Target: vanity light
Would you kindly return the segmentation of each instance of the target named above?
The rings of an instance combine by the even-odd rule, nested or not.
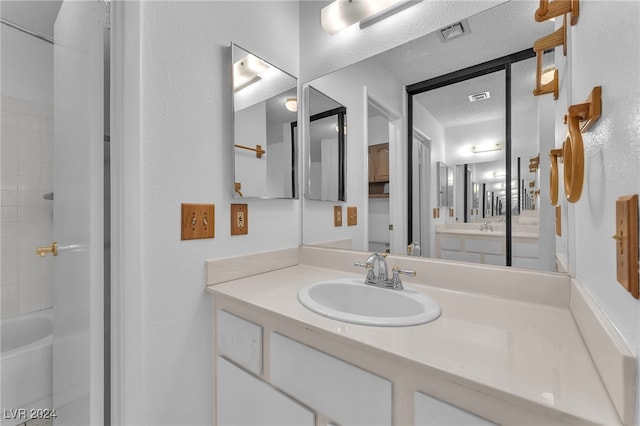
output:
[[[270,65],[252,54],[249,54],[233,64],[233,79],[234,91],[239,91],[261,79],[260,75],[269,69]]]
[[[293,97],[291,97],[286,99],[285,104],[286,109],[291,112],[297,112],[298,107],[297,102],[297,98]]]
[[[493,177],[497,178],[504,177],[506,176],[506,172],[502,171],[494,171],[493,173]]]
[[[332,35],[354,24],[359,22],[361,29],[371,25],[423,0],[336,0],[321,10],[321,25],[324,31]]]
[[[472,145],[471,150],[474,153],[481,153],[485,152],[498,151],[503,149],[503,143],[498,142],[498,143]]]

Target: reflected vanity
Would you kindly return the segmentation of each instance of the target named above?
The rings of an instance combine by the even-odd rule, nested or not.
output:
[[[297,79],[259,57],[232,43],[231,49],[232,63],[233,116],[232,179],[233,185],[231,190],[234,198],[298,198],[297,181],[297,159],[298,153],[295,122],[297,122]]]

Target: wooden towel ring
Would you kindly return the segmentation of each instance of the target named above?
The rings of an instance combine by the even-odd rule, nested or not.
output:
[[[570,107],[567,119],[568,129],[568,135],[563,146],[564,170],[564,184],[566,197],[569,202],[574,203],[580,199],[584,180],[584,148],[582,134],[580,130],[580,118],[579,114],[573,114]]]

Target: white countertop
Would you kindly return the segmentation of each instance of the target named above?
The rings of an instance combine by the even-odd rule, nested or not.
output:
[[[451,290],[418,284],[406,278],[405,285],[427,294],[442,306],[442,316],[431,323],[408,327],[379,327],[350,324],[323,317],[306,309],[297,300],[297,290],[308,284],[328,279],[361,277],[365,275],[302,264],[282,269],[207,287],[212,294],[227,297],[262,310],[274,316],[287,318],[300,325],[336,339],[345,339],[394,357],[397,361],[473,388],[506,401],[527,407],[539,412],[551,412],[553,417],[579,423],[620,424],[619,419],[568,308]]]

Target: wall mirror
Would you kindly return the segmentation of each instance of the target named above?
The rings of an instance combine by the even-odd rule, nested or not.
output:
[[[297,198],[297,140],[295,136],[295,123],[297,119],[297,79],[257,56],[232,43],[231,49],[233,105],[232,170],[232,193],[235,198]]]
[[[535,61],[532,48],[534,41],[554,31],[554,22],[538,23],[532,18],[538,5],[534,2],[506,2],[466,19],[471,31],[453,40],[443,41],[435,32],[309,82],[330,97],[338,98],[350,111],[350,147],[357,146],[362,159],[349,157],[350,182],[367,176],[367,135],[357,132],[368,127],[363,94],[400,113],[404,133],[389,153],[390,179],[404,195],[390,205],[392,219],[383,226],[391,231],[389,253],[407,255],[409,245],[415,243],[421,247],[420,256],[462,261],[550,270],[555,270],[554,249],[544,245],[551,241],[554,245],[552,224],[538,221],[547,206],[539,202],[535,190],[546,187],[538,183],[540,171],[529,173],[529,160],[541,152],[539,98],[532,95],[535,79]],[[361,230],[343,229],[343,235],[351,240],[353,249],[367,251],[371,247],[369,223],[365,223]],[[365,210],[359,218],[369,219],[365,179],[361,192],[351,192],[347,202]],[[550,51],[544,55],[545,68],[565,58]],[[318,232],[311,237],[303,232],[303,244],[323,243]],[[477,243],[477,239],[486,239],[488,243]],[[308,211],[303,208],[304,221]],[[473,247],[466,253],[464,247]]]
[[[345,107],[328,96],[313,87],[308,86],[309,114],[309,161],[307,177],[308,190],[306,195],[308,199],[322,201],[345,201],[345,148],[347,133],[346,115],[347,111]]]

